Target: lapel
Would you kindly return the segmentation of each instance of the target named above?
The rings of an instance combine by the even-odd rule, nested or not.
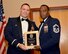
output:
[[[39,30],[42,24],[42,21],[39,26]]]
[[[50,23],[51,16],[50,15],[44,23],[45,26],[45,24],[49,25]]]
[[[31,29],[32,24],[30,20],[28,20],[28,31],[32,30]]]
[[[17,19],[18,28],[20,36],[22,36],[22,28],[20,18],[19,16]]]

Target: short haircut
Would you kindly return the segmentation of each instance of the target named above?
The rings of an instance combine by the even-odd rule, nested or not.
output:
[[[21,5],[21,9],[22,7],[22,6],[26,5],[29,6],[30,9],[30,5],[27,3],[25,3]]]
[[[42,4],[44,5],[41,5],[40,9],[42,6],[46,6],[49,12],[49,10],[50,10],[48,5]]]

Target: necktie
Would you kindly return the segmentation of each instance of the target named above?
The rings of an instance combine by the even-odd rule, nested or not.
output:
[[[23,19],[22,17],[21,21],[28,21],[28,19]]]

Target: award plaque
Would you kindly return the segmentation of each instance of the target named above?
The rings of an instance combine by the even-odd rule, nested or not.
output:
[[[34,46],[38,45],[39,47],[39,35],[38,31],[29,31],[31,32],[26,32],[25,35],[25,46],[29,49],[33,49],[34,47]]]

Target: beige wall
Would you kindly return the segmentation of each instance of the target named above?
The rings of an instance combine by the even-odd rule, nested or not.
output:
[[[40,8],[38,7],[42,4],[46,4],[50,6],[50,7],[54,6],[52,7],[57,6],[68,6],[68,0],[3,0],[4,9],[6,17],[7,18],[11,16],[18,16],[19,14],[19,10],[22,3],[29,3],[32,9],[33,8]]]
[[[53,10],[55,11],[51,12],[54,17],[58,17],[59,21],[60,19],[61,27],[61,36],[60,43],[61,53],[64,54],[68,54],[68,28],[67,30],[68,26],[68,10],[59,10],[57,11]]]

